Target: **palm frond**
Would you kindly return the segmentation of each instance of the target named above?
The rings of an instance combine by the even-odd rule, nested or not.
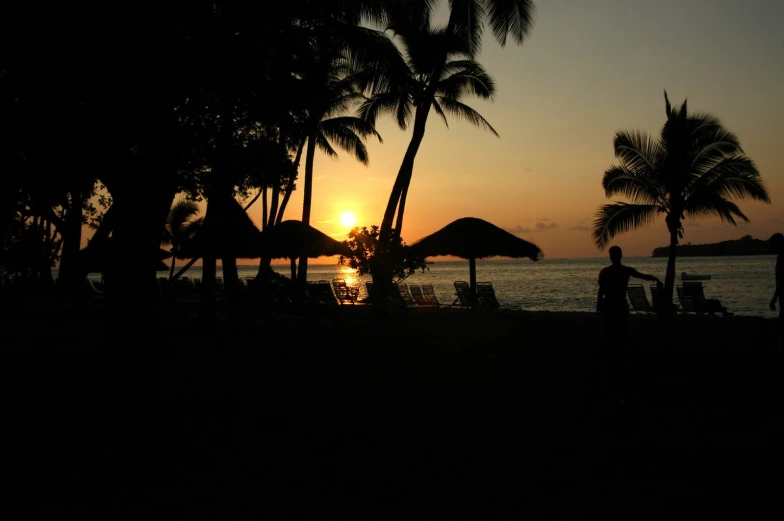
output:
[[[736,226],[735,216],[746,222],[750,222],[748,218],[740,209],[736,204],[714,194],[712,197],[707,195],[701,199],[691,201],[684,212],[684,216],[691,218],[710,216],[718,216],[722,221]]]
[[[625,167],[621,165],[615,165],[608,169],[603,176],[602,183],[605,193],[608,198],[618,195],[622,195],[630,199],[633,203],[666,206],[666,194],[660,185],[651,182],[650,178],[630,171]]]
[[[660,212],[660,208],[655,205],[646,205],[619,202],[612,204],[602,205],[597,212],[593,224],[592,235],[597,246],[601,250],[605,249],[613,237],[624,232],[641,228],[652,223]]]
[[[452,34],[465,41],[470,56],[475,56],[479,54],[481,50],[481,39],[482,31],[486,22],[487,14],[487,6],[488,2],[485,0],[450,0],[450,15],[448,27]],[[495,17],[500,18],[499,13]]]
[[[437,100],[442,110],[458,119],[464,119],[475,126],[482,128],[489,131],[498,138],[498,133],[487,120],[472,108],[458,101],[444,97],[438,97]]]
[[[411,100],[401,101],[397,94],[392,92],[378,94],[365,100],[359,107],[358,112],[358,116],[374,126],[380,115],[389,112],[395,114],[398,127],[402,130],[406,130],[407,126],[412,114],[413,104]]]
[[[468,60],[450,62],[446,64],[443,70],[442,77],[438,82],[437,91],[439,95],[451,97],[456,100],[465,95],[473,95],[485,99],[493,100],[496,90],[495,81],[482,66],[475,62]]]
[[[326,154],[326,155],[332,159],[338,159],[338,154],[332,146],[327,138],[322,134],[318,134],[315,138],[316,147]]]
[[[658,168],[657,162],[661,152],[661,145],[659,140],[655,139],[645,132],[633,130],[635,131],[620,131],[616,133],[613,144],[616,157],[620,160],[627,170],[643,175],[644,174],[649,176],[656,172]]]
[[[370,136],[375,136],[383,144],[383,140],[372,124],[361,118],[350,116],[342,116],[322,121],[319,126],[322,132],[326,134],[334,133],[336,130],[341,131],[349,131],[363,138]]]
[[[697,199],[714,195],[724,198],[750,199],[770,203],[769,196],[757,169],[753,161],[745,156],[737,156],[723,159],[710,170],[698,178],[689,188],[687,195],[687,201],[692,198]]]
[[[533,30],[534,24],[534,15],[536,7],[532,0],[511,0],[513,1],[502,2],[490,1],[486,2],[489,22],[493,35],[502,47],[506,44],[507,35],[511,35],[516,44],[522,44],[525,37]]]
[[[438,100],[434,100],[431,106],[434,111],[440,117],[444,124],[446,128],[449,128],[449,123],[446,114],[440,104]]]
[[[317,142],[319,147],[333,158],[334,150],[327,141],[333,142],[340,148],[348,152],[363,164],[368,164],[369,158],[366,147],[361,137],[348,125],[337,125],[322,126],[322,131],[317,138]]]

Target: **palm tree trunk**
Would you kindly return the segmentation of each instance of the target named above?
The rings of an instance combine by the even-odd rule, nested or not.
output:
[[[173,278],[175,268],[176,258],[177,249],[173,247],[171,252],[172,254],[172,258],[170,270],[170,274],[169,279],[172,280]]]
[[[71,191],[71,205],[65,219],[65,226],[63,230],[63,248],[59,274],[59,281],[62,287],[69,291],[77,291],[82,281],[81,272],[79,268],[79,253],[81,240],[83,197],[83,193],[80,188],[76,188]]]
[[[313,172],[315,154],[316,140],[316,134],[312,133],[308,138],[305,168],[305,179],[303,199],[303,206],[302,223],[309,225],[312,207],[312,194]],[[304,285],[307,279],[307,274],[308,260],[307,256],[303,256],[299,260],[298,274],[297,274],[299,282]]]
[[[415,159],[424,137],[427,119],[430,108],[430,103],[417,108],[412,136],[399,171],[388,202],[379,232],[379,236],[382,244],[386,244],[385,240],[391,237],[392,231],[392,224],[396,211],[403,213],[399,208],[401,202],[405,207],[404,192],[406,194],[412,178]],[[399,227],[395,229],[395,237],[401,237],[402,217],[398,216],[397,222]]]
[[[275,223],[278,224],[282,221],[285,210],[294,188],[297,177],[295,173],[289,180],[286,186],[282,203],[281,204]],[[297,172],[300,163],[302,152],[306,143],[306,139],[303,138],[302,142],[300,143],[294,163],[294,172]]]
[[[678,237],[677,228],[674,230],[670,230],[670,243],[668,255],[668,260],[665,277],[665,285],[664,292],[667,300],[665,302],[672,305],[675,276],[676,249],[678,242]]]
[[[373,293],[374,305],[383,305],[392,290],[393,266],[394,261],[385,250],[392,240],[396,240],[400,235],[405,204],[404,194],[407,192],[413,173],[414,162],[425,133],[425,128],[430,105],[425,106],[417,109],[412,137],[395,181],[385,212],[379,232],[379,243],[380,247],[373,260],[373,279],[374,289]],[[393,230],[392,226],[396,210],[398,211],[397,228]]]
[[[267,222],[262,223],[262,231],[268,227],[274,226],[277,215],[279,205],[280,201],[280,188],[276,186],[271,189],[272,191],[270,199],[270,206],[268,220]]]

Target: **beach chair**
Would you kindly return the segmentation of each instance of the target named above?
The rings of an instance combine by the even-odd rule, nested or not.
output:
[[[401,306],[411,306],[416,304],[414,300],[409,292],[408,285],[405,283],[393,283],[393,289],[392,296],[394,304]]]
[[[421,285],[423,296],[427,305],[431,306],[440,307],[440,304],[437,298],[432,284]]]
[[[339,279],[333,279],[332,284],[336,297],[341,305],[345,304],[346,302],[350,302],[352,305],[355,304],[358,298],[359,294],[358,288],[349,286],[346,284],[345,280]]]
[[[647,314],[654,313],[654,309],[648,300],[647,297],[644,286],[641,284],[629,284],[627,287],[627,297],[628,295],[630,309],[637,313]]]
[[[676,289],[683,313],[693,313],[700,315],[704,313],[715,317],[717,312],[724,317],[733,316],[733,313],[729,312],[721,303],[718,299],[707,299],[704,294],[703,286],[701,282],[685,282],[681,285],[677,285]]]
[[[420,285],[409,285],[409,291],[415,305],[420,306],[424,306],[429,305],[425,298],[422,289]]]
[[[464,281],[455,281],[454,285],[456,292],[456,299],[450,306],[454,306],[459,303],[459,307],[464,308],[468,308],[472,307],[473,297],[469,283]]]
[[[491,282],[477,282],[476,286],[477,288],[477,297],[480,307],[487,310],[498,310],[501,306],[497,299]]]
[[[330,307],[338,306],[339,302],[333,293],[332,288],[328,280],[321,280],[317,281],[311,281],[307,282],[306,293],[307,302],[311,304]]]

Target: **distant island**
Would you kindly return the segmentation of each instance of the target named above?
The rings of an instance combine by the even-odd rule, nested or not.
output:
[[[693,244],[677,245],[675,254],[679,257],[700,256],[724,256],[747,255],[769,255],[773,254],[767,240],[757,239],[752,238],[749,234],[737,240],[730,240],[717,243],[691,245]],[[669,246],[658,247],[653,250],[653,257],[668,257],[669,253]]]

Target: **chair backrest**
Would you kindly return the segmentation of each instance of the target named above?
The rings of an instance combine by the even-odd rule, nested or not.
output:
[[[425,297],[421,285],[410,285],[409,288],[410,294],[413,300],[416,305],[429,305]]]
[[[392,287],[396,290],[393,293],[393,300],[397,304],[406,306],[416,304],[410,293],[408,287],[406,283],[394,283]]]
[[[629,284],[627,287],[627,293],[630,305],[633,310],[638,313],[648,313],[653,312],[653,308],[649,302],[643,284]]]
[[[497,299],[491,282],[477,282],[477,296],[480,306],[485,309],[496,310],[500,308],[500,304]]]
[[[698,298],[693,285],[689,284],[690,285],[677,285],[676,289],[682,312],[698,312]],[[701,283],[700,285],[700,294],[701,292]]]
[[[332,288],[327,280],[320,280],[318,281],[309,281],[306,286],[306,295],[308,302],[320,305],[337,306],[339,302],[333,293]]]
[[[340,303],[349,302],[353,304],[356,302],[358,295],[358,289],[353,287],[349,287],[343,279],[334,279],[332,282],[336,297]]]
[[[456,298],[452,305],[459,303],[461,307],[471,307],[473,299],[469,283],[464,281],[455,281],[454,285],[456,292]]]
[[[429,305],[438,307],[440,304],[437,298],[432,284],[426,284],[421,286],[423,296],[427,304]]]

